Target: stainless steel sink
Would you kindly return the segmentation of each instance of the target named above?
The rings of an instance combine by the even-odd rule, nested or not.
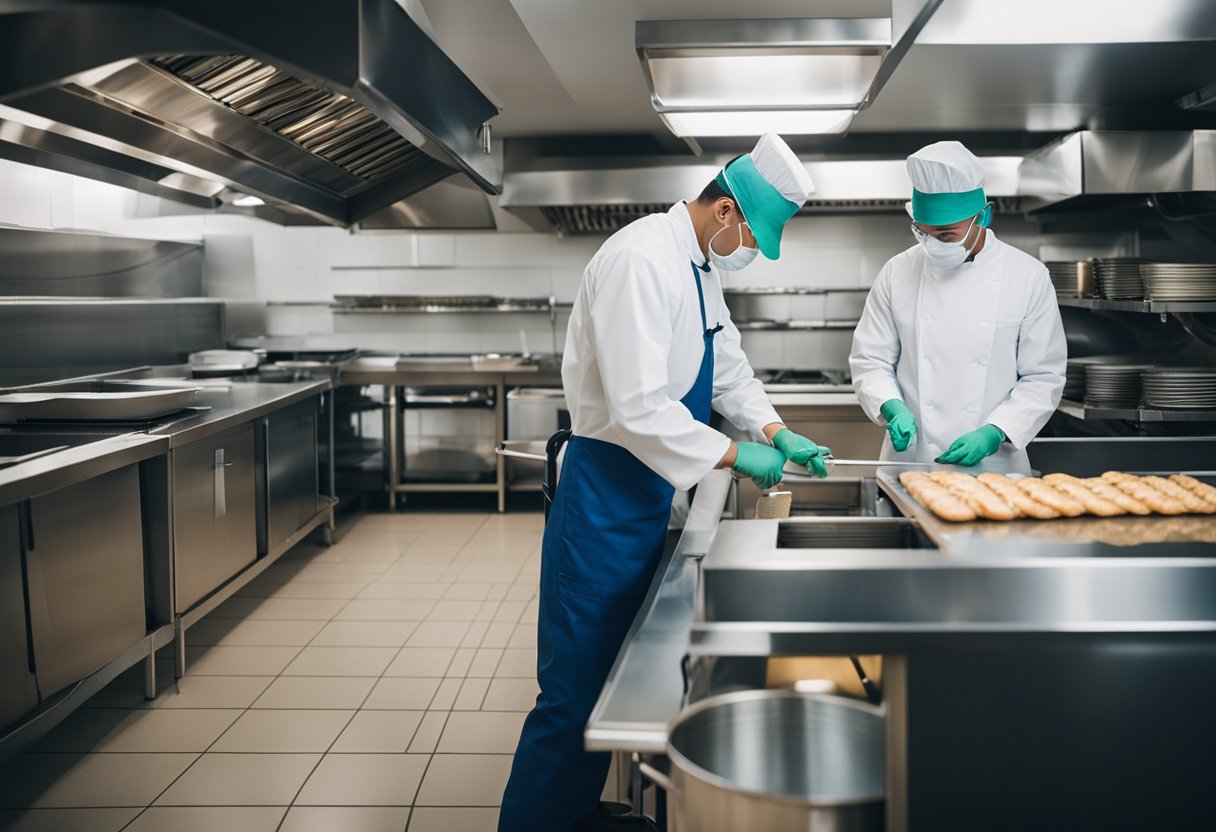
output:
[[[818,518],[804,517],[779,522],[776,543],[778,549],[909,549],[934,548],[932,542],[923,534],[915,521],[904,518]]]

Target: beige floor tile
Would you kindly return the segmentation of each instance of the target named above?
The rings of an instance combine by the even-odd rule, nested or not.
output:
[[[456,652],[450,665],[445,675],[462,677],[466,675],[470,667],[476,652],[473,648],[460,648]]]
[[[481,646],[488,648],[503,648],[507,647],[515,629],[516,625],[509,622],[493,622],[488,625],[486,634],[482,641]]]
[[[322,598],[254,598],[234,597],[223,603],[210,616],[218,618],[233,617],[251,620],[316,620],[327,621],[333,618],[347,603],[346,599]]]
[[[502,600],[506,598],[511,587],[511,584],[501,583],[491,584],[491,588],[487,594],[486,600]]]
[[[430,709],[439,711],[442,710],[449,710],[453,707],[463,681],[461,678],[446,678],[441,683],[430,705]]]
[[[248,711],[237,720],[211,748],[211,752],[256,753],[299,753],[327,751],[354,715],[355,711],[293,709],[285,710],[255,709]]]
[[[344,806],[398,806],[412,803],[428,762],[427,755],[401,754],[328,754],[310,777],[295,802],[296,805]]]
[[[414,647],[459,647],[470,626],[469,621],[457,621],[429,620],[419,624],[407,641],[405,646]]]
[[[393,647],[341,647],[312,646],[304,648],[283,672],[283,676],[339,676],[346,677],[369,676],[380,676],[399,651]]]
[[[486,678],[466,678],[452,706],[454,710],[479,710],[489,686],[490,679]]]
[[[166,807],[156,806],[148,809],[123,832],[214,832],[219,829],[228,832],[275,832],[287,811],[287,806],[268,807],[264,806],[225,807],[213,806]]]
[[[483,602],[474,619],[479,622],[490,622],[495,619],[499,608],[503,602],[501,601],[488,601]]]
[[[536,648],[537,644],[537,626],[534,624],[519,624],[515,628],[507,645],[512,648]]]
[[[534,624],[538,623],[539,607],[539,600],[534,600],[528,604],[517,623]]]
[[[83,707],[88,708],[154,709],[199,708],[246,708],[260,695],[273,680],[272,676],[198,676],[190,675],[178,680],[173,679],[171,673],[158,677],[158,692],[155,700],[145,700],[143,679],[119,677],[88,700]]]
[[[433,753],[442,734],[443,728],[446,723],[449,713],[445,711],[429,711],[424,716],[410,745],[409,752],[428,754]]]
[[[14,758],[0,770],[0,808],[26,808],[146,806],[197,758],[196,754],[44,754],[27,753]]]
[[[418,807],[413,812],[408,832],[496,832],[499,812],[497,808],[444,807]]]
[[[363,705],[364,709],[389,710],[424,710],[429,707],[442,680],[441,678],[422,678],[402,677],[400,678],[384,678],[379,680]]]
[[[365,677],[346,678],[338,677],[283,677],[275,680],[251,707],[258,709],[336,709],[352,710],[359,708],[376,682],[375,678]]]
[[[372,710],[361,710],[354,717],[330,749],[331,753],[405,753],[409,746],[419,726],[424,712],[397,710],[386,711]]]
[[[476,648],[480,646],[489,628],[489,622],[473,622],[461,643],[461,647]]]
[[[140,808],[122,808],[42,809],[8,810],[0,811],[0,828],[8,832],[120,832],[139,812]]]
[[[325,625],[312,641],[310,646],[347,647],[401,647],[417,627],[417,622],[381,621],[332,621]]]
[[[407,807],[314,807],[294,806],[289,811],[278,832],[404,832],[411,810]]]
[[[257,646],[305,646],[324,626],[324,622],[312,620],[304,621],[280,620],[252,620],[236,618],[216,618],[208,617],[186,630],[186,642],[193,645]]]
[[[437,600],[442,598],[450,584],[430,582],[418,583],[394,582],[378,582],[368,585],[357,597],[361,600]]]
[[[488,598],[492,585],[488,584],[452,584],[443,596],[445,600],[472,601],[483,601]]]
[[[499,805],[509,774],[512,761],[512,755],[434,754],[415,802],[416,806],[478,806],[495,807]]]
[[[516,623],[520,622],[522,616],[528,606],[528,602],[507,600],[500,603],[493,620],[497,622],[507,622]]]
[[[519,601],[530,601],[537,596],[539,590],[538,586],[514,584],[507,591],[506,600]]]
[[[336,616],[336,620],[377,620],[420,621],[425,619],[436,602],[429,600],[406,599],[402,600],[364,600],[356,599],[345,603],[346,607]]]
[[[533,678],[493,678],[490,683],[489,688],[481,706],[484,711],[519,711],[526,712],[531,710],[540,691],[539,687]]]
[[[40,752],[142,752],[146,753],[203,752],[241,715],[241,710],[220,710],[142,709],[134,710],[80,709],[68,715],[66,719],[35,745],[34,750]]]
[[[511,754],[515,750],[525,717],[523,713],[465,711],[454,711],[449,717],[437,749],[437,753],[470,754]]]
[[[504,652],[495,675],[501,677],[535,678],[537,667],[537,649],[527,649],[507,648]]]
[[[261,588],[254,593],[246,593],[246,597],[260,597],[278,599],[337,599],[348,600],[355,597],[368,585],[367,581],[320,582],[294,581],[274,589]]]
[[[394,676],[440,677],[444,675],[456,651],[452,648],[427,648],[405,647],[391,663],[383,675]]]
[[[187,643],[187,675],[258,676],[277,675],[285,669],[301,648],[293,646],[282,647],[228,646],[191,646]]]
[[[321,757],[317,754],[231,754],[209,753],[204,755],[156,801],[156,805],[181,806],[285,806],[290,804]]]

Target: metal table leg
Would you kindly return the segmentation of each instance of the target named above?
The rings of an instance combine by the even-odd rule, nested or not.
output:
[[[391,384],[388,388],[387,420],[386,431],[389,458],[387,467],[388,479],[389,511],[396,511],[397,507],[398,495],[397,487],[400,481],[400,447],[401,433],[403,429],[403,420],[399,412],[400,400],[400,387]]]

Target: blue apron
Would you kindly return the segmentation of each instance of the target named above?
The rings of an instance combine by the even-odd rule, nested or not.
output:
[[[584,752],[583,732],[610,669],[655,574],[664,547],[674,488],[622,446],[574,435],[567,445],[555,498],[543,538],[538,627],[538,678],[541,692],[524,725],[500,811],[499,832],[568,832],[576,820],[596,811],[610,765],[610,754]],[[709,423],[714,371],[713,337],[722,327],[708,329],[700,269],[691,264],[699,298],[704,353],[695,383],[681,400],[698,422]]]

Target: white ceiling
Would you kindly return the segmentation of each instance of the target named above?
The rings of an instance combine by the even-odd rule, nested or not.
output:
[[[1216,80],[1216,4],[1207,0],[1024,0],[946,0],[919,42],[911,48],[873,106],[855,118],[849,134],[930,131],[1066,131],[1080,128],[1101,111],[1116,108],[1169,111],[1175,98]],[[493,125],[498,136],[648,133],[670,136],[652,109],[634,46],[634,24],[636,20],[891,16],[891,0],[567,0],[422,0],[439,45],[505,109]],[[1128,23],[1122,29],[1092,12],[1099,6]],[[1022,43],[991,43],[1003,33],[1015,30]],[[1130,31],[1143,34],[1144,43],[1121,43]],[[1043,5],[1066,11],[1043,15]],[[1009,18],[1019,8],[1031,17]],[[1076,40],[1107,41],[1077,45]]]

